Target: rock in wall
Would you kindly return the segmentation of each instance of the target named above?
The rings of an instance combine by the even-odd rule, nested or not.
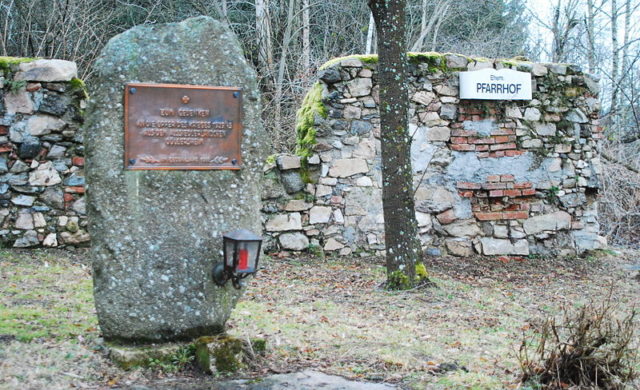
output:
[[[603,135],[598,120],[598,81],[570,64],[538,64],[509,60],[490,61],[449,54],[410,54],[410,133],[417,219],[424,248],[430,254],[448,253],[461,256],[477,253],[488,255],[569,254],[602,247],[606,242],[598,234],[596,198],[599,185],[598,141]],[[300,162],[293,156],[279,156],[266,170],[267,187],[263,193],[265,228],[271,239],[270,249],[298,250],[306,245],[347,256],[355,251],[380,252],[384,250],[384,234],[382,213],[378,100],[375,56],[353,56],[331,61],[320,69],[318,83],[311,89],[299,114],[298,135]],[[531,73],[533,99],[522,101],[460,100],[458,72],[492,68],[508,68]]]

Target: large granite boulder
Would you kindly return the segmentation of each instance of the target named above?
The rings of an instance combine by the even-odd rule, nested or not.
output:
[[[135,27],[111,39],[95,64],[95,80],[90,91],[91,98],[85,128],[88,198],[86,207],[90,220],[95,301],[101,330],[107,340],[126,342],[149,342],[188,339],[221,332],[241,292],[230,285],[217,287],[210,275],[213,265],[222,259],[222,233],[244,227],[260,234],[260,185],[267,140],[260,118],[259,97],[254,70],[246,63],[237,38],[226,26],[208,17],[197,17],[178,23]],[[236,170],[124,170],[123,96],[126,84],[131,82],[240,87],[242,91],[242,169]]]

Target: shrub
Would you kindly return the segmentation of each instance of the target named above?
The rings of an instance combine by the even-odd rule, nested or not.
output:
[[[639,376],[633,367],[637,357],[636,348],[632,346],[634,338],[634,322],[637,312],[633,310],[621,319],[616,318],[617,310],[610,297],[600,304],[591,303],[574,312],[564,308],[561,323],[557,323],[556,317],[547,319],[537,328],[532,336],[524,337],[519,352],[519,359],[522,372],[522,382],[542,389],[565,389],[574,386],[581,389],[595,388],[614,389],[623,389]]]

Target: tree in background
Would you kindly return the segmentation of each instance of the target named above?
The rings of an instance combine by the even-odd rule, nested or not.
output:
[[[411,159],[410,153],[411,137],[408,131],[408,115],[409,101],[408,97],[406,39],[405,19],[406,1],[370,0],[369,5],[375,21],[378,43],[378,65],[377,72],[380,101],[379,106],[381,126],[382,172],[382,189],[385,235],[387,278],[387,286],[392,289],[406,289],[414,286],[424,274],[416,275],[416,265],[421,264],[420,270],[425,270],[421,258],[421,249],[418,237],[413,195]]]

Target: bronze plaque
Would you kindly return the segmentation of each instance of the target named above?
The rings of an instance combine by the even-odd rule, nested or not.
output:
[[[241,153],[240,149],[242,129],[241,117],[242,95],[240,88],[160,84],[129,83],[125,88],[125,169],[136,170],[188,170],[239,169],[241,165]]]

